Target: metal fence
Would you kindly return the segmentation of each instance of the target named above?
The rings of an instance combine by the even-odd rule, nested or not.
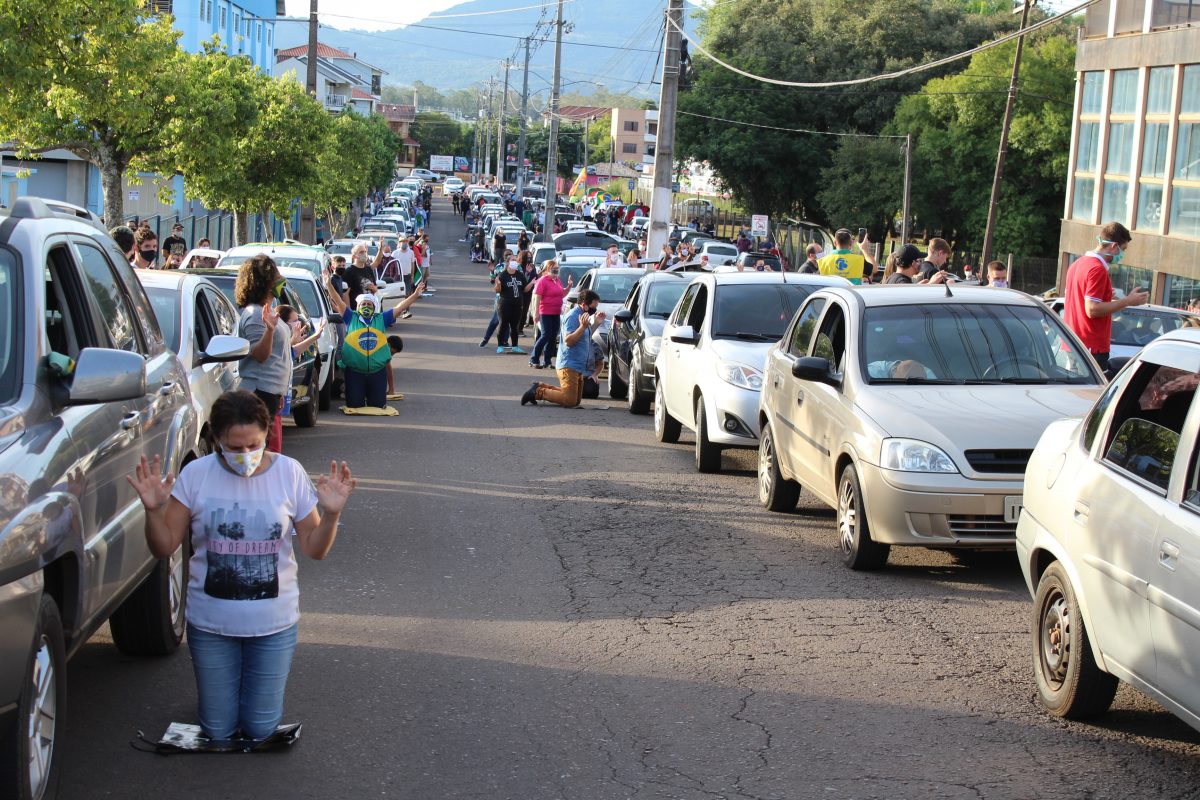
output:
[[[160,241],[170,235],[173,225],[178,221],[183,227],[183,238],[194,248],[201,239],[208,239],[212,248],[225,251],[235,246],[234,227],[234,215],[226,212],[211,212],[204,215],[182,216],[173,215],[163,216],[158,215],[142,218],[136,216],[128,217],[124,223],[134,229],[144,222],[153,230]],[[281,241],[285,236],[283,223],[272,215],[251,214],[248,218],[249,242]]]

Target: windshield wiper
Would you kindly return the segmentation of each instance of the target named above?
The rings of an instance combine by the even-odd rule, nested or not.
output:
[[[925,385],[962,385],[967,382],[961,380],[943,379],[933,379],[914,377],[906,378],[873,378],[869,381],[873,384]]]
[[[966,382],[973,385],[1017,384],[1022,385],[1040,385],[1055,382],[1048,378],[1028,378],[1011,376],[1009,377],[998,377],[990,379],[970,380]]]
[[[665,319],[669,317],[669,313],[651,312],[647,312],[646,317]]]
[[[733,338],[746,341],[765,342],[774,342],[779,340],[780,336],[772,336],[767,334],[744,332],[739,332],[729,333],[725,332],[713,334],[715,338]]]

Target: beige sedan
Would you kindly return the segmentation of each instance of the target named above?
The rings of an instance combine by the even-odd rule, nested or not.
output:
[[[773,511],[788,511],[797,503],[801,486],[837,511],[838,540],[846,564],[854,570],[883,567],[892,544],[943,548],[1012,546],[1021,507],[1025,467],[1042,431],[1056,419],[1083,414],[1099,395],[1104,380],[1094,361],[1061,321],[1041,303],[1019,292],[976,287],[881,286],[861,288],[830,288],[813,293],[793,319],[783,339],[768,350],[760,407],[759,490],[761,502]]]

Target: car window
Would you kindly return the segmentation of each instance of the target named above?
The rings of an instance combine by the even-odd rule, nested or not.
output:
[[[158,287],[149,287],[147,292],[151,306],[161,329],[164,333],[166,346],[172,351],[178,353],[181,344],[179,327],[177,294],[175,290]]]
[[[1062,322],[1043,307],[1001,303],[955,303],[910,304],[868,307],[864,314],[862,365],[870,382],[946,382],[962,384],[1033,384],[1064,383],[1096,386],[1101,381],[1074,340],[1065,334]]]
[[[634,321],[638,318],[641,302],[643,292],[643,288],[642,284],[638,283],[633,288],[623,305],[630,310]]]
[[[226,335],[234,335],[237,319],[235,314],[229,303],[224,296],[210,288],[205,287],[203,291],[207,299],[209,308],[212,310],[214,322],[216,326],[216,333]]]
[[[807,356],[815,332],[817,323],[828,300],[819,297],[810,300],[804,307],[797,319],[790,338],[787,349],[788,354],[794,357]]]
[[[693,330],[699,333],[704,325],[708,311],[708,297],[709,291],[707,286],[700,284],[692,303],[687,318],[687,324],[692,326]]]
[[[816,288],[812,285],[786,284],[780,283],[731,284],[718,286],[714,306],[713,337],[718,338],[730,338],[764,342],[778,341],[784,334],[795,313]]]
[[[65,245],[56,245],[48,251],[44,274],[46,306],[45,315],[45,329],[50,351],[77,360],[82,347],[93,346],[97,335],[89,323],[85,294],[77,284],[78,277],[75,271],[74,262]]]
[[[1120,395],[1131,372],[1121,372],[1113,383],[1108,386],[1100,399],[1085,418],[1083,426],[1083,446],[1090,452],[1107,410],[1115,399]]]
[[[10,321],[0,327],[0,402],[5,402],[15,398],[20,384],[20,368],[19,359],[21,350],[18,340],[25,328],[20,322],[19,288],[18,284],[19,274],[14,258],[8,251],[0,250],[0,318]]]
[[[1180,311],[1158,311],[1147,309],[1127,309],[1112,314],[1112,344],[1139,347],[1143,347],[1164,334],[1180,329],[1187,320],[1194,318]]]
[[[316,284],[307,280],[297,280],[288,284],[301,298],[306,308],[311,310],[312,314],[321,314],[322,305],[316,291]]]
[[[142,351],[134,313],[118,281],[108,260],[99,249],[81,243],[78,247],[83,276],[108,339],[108,346],[121,350],[136,352]]]
[[[696,296],[699,289],[699,284],[693,284],[687,288],[677,309],[672,323],[676,326],[684,325]]]
[[[1136,477],[1165,492],[1185,421],[1200,383],[1200,373],[1143,361],[1134,371],[1118,401],[1105,450],[1104,461]]]
[[[664,319],[668,317],[688,285],[683,280],[657,281],[650,286],[645,303],[645,316]]]
[[[197,291],[194,296],[193,345],[194,352],[199,353],[206,352],[212,336],[217,333],[215,319],[207,296],[204,291]]]
[[[148,355],[156,355],[166,347],[166,342],[157,320],[151,309],[143,287],[132,269],[114,243],[110,241],[106,251],[110,261],[115,267],[118,276],[128,289],[128,293],[133,305],[136,318],[140,325],[144,340],[148,346]]]
[[[1147,483],[1164,495],[1169,485],[1171,471],[1180,441],[1179,433],[1149,420],[1133,417],[1122,422],[1104,458],[1106,462]]]
[[[600,273],[595,275],[593,289],[599,294],[601,303],[621,303],[626,298],[639,276],[635,274],[622,274]]]
[[[828,359],[836,373],[840,374],[844,372],[844,363],[846,348],[846,322],[844,313],[840,305],[832,303],[822,320],[813,344],[813,356]]]

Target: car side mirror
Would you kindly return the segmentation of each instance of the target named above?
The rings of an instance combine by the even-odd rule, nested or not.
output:
[[[793,362],[792,373],[797,379],[821,383],[840,388],[841,381],[834,373],[832,364],[828,359],[816,357],[799,357]]]
[[[198,354],[195,365],[200,366],[211,363],[229,362],[243,359],[249,355],[249,341],[241,337],[229,335],[216,335],[211,337],[205,351]]]
[[[328,323],[338,324],[344,322],[344,316],[340,314],[334,313],[329,313],[326,318]]]
[[[102,348],[84,348],[80,354],[73,372],[67,405],[87,405],[131,400],[143,397],[146,393],[147,378],[145,360],[140,354],[121,350]]]
[[[613,319],[617,322],[624,323],[628,323],[632,322],[634,315],[630,309],[622,308],[613,315]]]
[[[685,325],[677,328],[672,332],[670,337],[673,342],[684,344],[690,344],[695,345],[698,340],[698,335],[693,327],[689,325]]]
[[[1111,373],[1114,375],[1122,369],[1132,358],[1128,356],[1110,358],[1109,366]]]

